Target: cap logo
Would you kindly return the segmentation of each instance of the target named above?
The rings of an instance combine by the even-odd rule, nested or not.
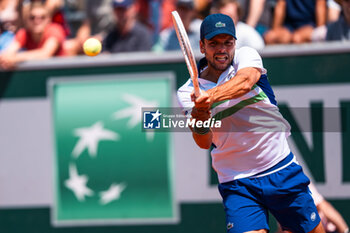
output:
[[[222,21],[218,22],[215,24],[215,27],[219,28],[224,27],[226,27],[226,24],[221,22]]]

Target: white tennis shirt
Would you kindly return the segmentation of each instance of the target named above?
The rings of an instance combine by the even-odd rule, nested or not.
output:
[[[272,90],[267,81],[266,69],[263,68],[262,59],[256,50],[248,47],[243,47],[236,50],[233,63],[227,70],[223,72],[216,83],[203,79],[199,78],[199,82],[201,90],[207,90],[213,88],[226,82],[233,78],[238,70],[247,67],[253,67],[258,68],[262,71],[262,76],[257,84],[253,86],[252,90],[241,97],[213,104],[212,109],[212,117],[222,122],[222,126],[220,129],[212,128],[213,134],[212,142],[215,146],[211,153],[212,159],[212,165],[218,175],[219,182],[222,183],[241,178],[249,177],[264,171],[272,167],[282,160],[291,152],[286,139],[290,134],[290,126],[280,113],[277,106],[274,103],[274,96]],[[190,99],[190,95],[193,91],[193,85],[190,79],[178,90],[178,100],[186,115],[190,115],[194,104]],[[200,67],[201,73],[207,67]]]

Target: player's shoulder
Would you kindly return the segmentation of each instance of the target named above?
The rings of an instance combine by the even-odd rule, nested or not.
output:
[[[237,48],[235,52],[236,55],[247,54],[254,55],[258,55],[260,56],[257,50],[251,47],[247,46],[242,46],[244,47]]]
[[[177,96],[178,102],[182,108],[187,109],[185,115],[187,115],[189,108],[190,110],[193,106],[193,102],[191,100],[191,94],[193,90],[193,87],[191,79],[188,79],[185,84],[180,87],[177,92]]]
[[[243,46],[243,47],[236,49],[234,59],[235,62],[238,62],[242,60],[254,60],[258,59],[261,60],[261,57],[257,50],[253,48],[247,46]]]

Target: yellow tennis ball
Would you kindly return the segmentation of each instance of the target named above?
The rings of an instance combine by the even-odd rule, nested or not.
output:
[[[94,38],[89,38],[84,42],[83,47],[84,53],[89,56],[95,56],[99,54],[101,52],[102,46],[100,41]]]

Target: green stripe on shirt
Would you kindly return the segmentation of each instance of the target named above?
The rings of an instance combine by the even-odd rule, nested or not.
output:
[[[263,91],[253,97],[250,98],[242,101],[233,106],[215,114],[213,118],[215,118],[215,120],[221,120],[231,115],[232,115],[241,109],[247,106],[258,102],[268,97],[266,95]],[[218,103],[220,103],[219,101]]]
[[[220,101],[212,104],[211,109],[215,108],[216,107],[221,104],[225,103],[226,102],[230,100],[222,100],[224,101]]]
[[[224,101],[220,101],[212,104],[214,105],[211,106],[211,110],[212,109],[218,106],[219,105],[224,103],[228,101],[229,100],[222,100]],[[258,85],[254,84],[251,89],[252,90],[254,90],[257,86]]]

